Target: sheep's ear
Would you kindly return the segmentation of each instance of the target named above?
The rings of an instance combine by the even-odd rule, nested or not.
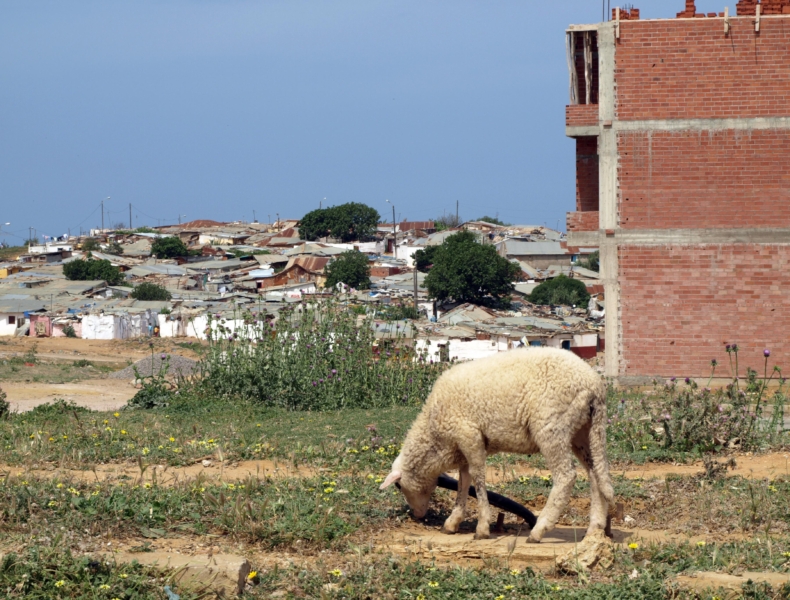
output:
[[[385,489],[400,479],[402,475],[401,471],[395,471],[393,470],[386,478],[382,484],[381,483],[380,490]]]

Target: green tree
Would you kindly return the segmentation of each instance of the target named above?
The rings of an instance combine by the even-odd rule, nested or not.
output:
[[[175,236],[157,238],[152,245],[151,252],[155,257],[161,259],[187,256],[189,252],[187,247],[181,239]]]
[[[368,289],[370,286],[370,266],[366,255],[356,250],[351,250],[341,254],[326,266],[325,270],[325,274],[327,278],[326,287],[332,287],[341,282],[357,289]]]
[[[421,272],[427,273],[433,264],[435,251],[441,246],[436,245],[434,246],[427,246],[423,249],[417,250],[414,254],[415,267]]]
[[[506,223],[494,217],[494,218],[488,216],[484,216],[477,219],[477,221],[481,221],[501,226],[507,226],[511,224],[507,223]]]
[[[375,209],[360,203],[347,203],[338,206],[315,210],[308,213],[301,219],[299,227],[300,238],[304,240],[313,241],[322,237],[333,237],[338,238],[343,242],[370,239],[375,232],[381,216]]]
[[[477,304],[483,304],[500,301],[513,290],[513,283],[520,269],[505,258],[498,255],[494,246],[479,244],[474,233],[467,231],[461,231],[446,238],[442,245],[433,252],[433,265],[424,281],[431,297],[441,300],[451,298],[459,302],[471,302]]]
[[[531,303],[543,305],[567,305],[586,306],[589,301],[590,296],[584,283],[579,280],[572,279],[564,275],[560,275],[541,284],[533,290],[528,299]]]
[[[148,282],[143,282],[136,286],[131,293],[130,296],[135,299],[145,301],[163,301],[170,300],[172,297],[169,291],[162,286]]]
[[[120,243],[116,241],[112,241],[108,246],[105,252],[108,254],[119,256],[123,254],[123,248]]]
[[[599,260],[599,251],[592,252],[586,259],[579,261],[579,266],[598,272],[600,267]]]
[[[81,245],[81,250],[85,252],[101,251],[101,247],[99,241],[95,238],[91,238],[89,237],[84,240]]]
[[[119,268],[115,267],[107,260],[98,260],[89,258],[85,260],[74,260],[63,265],[63,273],[68,280],[84,280],[93,281],[102,280],[106,281],[108,285],[116,285],[123,280],[123,276]]]

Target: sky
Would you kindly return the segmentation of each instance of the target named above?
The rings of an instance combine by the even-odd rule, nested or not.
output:
[[[564,31],[569,24],[599,22],[603,14],[600,0],[540,2],[533,0],[390,0],[183,0],[87,1],[1,0],[0,11],[0,241],[18,245],[30,234],[55,236],[101,226],[101,201],[105,199],[105,226],[129,222],[129,205],[134,227],[200,219],[262,221],[300,217],[312,209],[354,201],[378,209],[383,221],[400,220],[428,220],[458,210],[462,220],[491,216],[512,223],[565,227],[565,213],[575,209],[574,142],[564,136],[564,109],[569,100]],[[667,18],[684,9],[684,0],[636,0],[643,18]],[[699,12],[723,11],[714,0],[697,0]]]

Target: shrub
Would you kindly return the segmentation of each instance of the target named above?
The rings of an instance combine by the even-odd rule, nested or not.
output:
[[[99,241],[95,238],[86,238],[81,245],[81,250],[85,252],[100,251],[101,247]]]
[[[76,332],[74,328],[71,324],[64,326],[63,331],[64,335],[69,338],[75,338],[77,337]]]
[[[148,301],[165,301],[169,300],[173,297],[167,289],[160,285],[149,282],[143,282],[135,287],[130,294],[131,297],[137,300]]]
[[[63,265],[63,272],[66,278],[70,280],[102,280],[106,281],[108,285],[115,285],[121,282],[123,278],[121,271],[116,267],[112,266],[110,262],[106,260],[98,260],[90,258],[84,260],[74,260]]]
[[[339,283],[343,283],[357,289],[368,289],[370,286],[370,268],[367,256],[359,251],[351,250],[341,254],[328,264],[325,269],[326,281],[326,287],[332,287]]]
[[[151,250],[152,255],[159,259],[164,259],[188,256],[189,250],[181,239],[174,236],[157,238],[152,245]]]
[[[584,283],[578,280],[572,279],[564,275],[559,276],[543,283],[536,287],[530,295],[528,299],[531,303],[542,305],[567,305],[586,306],[589,301],[590,296]]]
[[[0,387],[0,419],[4,419],[8,417],[10,413],[10,405],[7,399],[7,395]]]
[[[494,246],[479,244],[474,233],[462,231],[446,238],[442,245],[432,253],[433,265],[425,280],[425,284],[431,297],[441,300],[451,298],[459,302],[471,302],[477,304],[500,301],[513,290],[513,282],[520,270],[518,266],[498,255]]]
[[[438,376],[447,368],[448,363],[434,363],[416,354],[414,343],[397,334],[378,343],[378,352],[374,349],[376,325],[369,316],[357,327],[357,315],[332,301],[316,307],[307,307],[301,312],[294,308],[283,309],[275,328],[254,313],[244,313],[235,323],[243,323],[231,331],[232,324],[222,319],[209,322],[209,349],[201,362],[202,384],[210,394],[253,399],[265,405],[295,410],[327,410],[345,407],[368,408],[401,405],[413,405],[424,401]]]

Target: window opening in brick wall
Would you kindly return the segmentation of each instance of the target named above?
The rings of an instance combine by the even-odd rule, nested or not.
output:
[[[8,323],[9,325],[13,325],[16,324],[16,317],[12,315],[11,314],[8,318]]]
[[[577,212],[584,212],[599,211],[599,169],[598,136],[582,136],[576,138],[576,174]]]
[[[587,104],[598,104],[599,85],[597,31],[585,31],[581,32],[567,32],[566,46],[570,79],[570,105]]]

